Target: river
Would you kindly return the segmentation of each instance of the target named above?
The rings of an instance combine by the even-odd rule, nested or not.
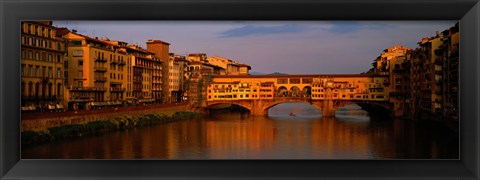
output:
[[[228,113],[217,113],[208,118],[192,120],[185,120],[147,127],[135,128],[65,141],[44,144],[22,148],[22,159],[29,159],[459,159],[459,154],[458,134],[442,132],[419,126],[408,120],[396,119],[386,119],[369,114],[356,105],[349,105],[337,111],[335,117],[321,117],[321,111],[309,105],[301,103],[283,103],[270,109],[268,117],[264,116],[251,116],[240,112]],[[296,116],[289,116],[292,111]]]

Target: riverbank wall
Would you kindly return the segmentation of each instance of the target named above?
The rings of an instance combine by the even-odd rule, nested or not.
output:
[[[112,119],[108,119],[92,121],[85,123],[73,124],[51,127],[45,130],[39,131],[23,131],[21,135],[21,143],[26,146],[31,145],[70,139],[76,138],[84,136],[100,134],[105,132],[146,126],[165,123],[173,121],[192,119],[203,116],[201,114],[193,112],[176,112],[171,115],[162,114],[162,113],[140,115],[134,116],[118,116]]]
[[[49,128],[69,125],[84,124],[95,121],[110,120],[121,117],[133,117],[142,116],[150,114],[158,114],[170,116],[177,112],[186,112],[191,111],[186,103],[180,103],[178,104],[161,105],[141,106],[129,107],[125,108],[94,110],[71,112],[52,113],[34,114],[22,114],[21,128],[21,132],[30,131],[39,132],[48,130]]]

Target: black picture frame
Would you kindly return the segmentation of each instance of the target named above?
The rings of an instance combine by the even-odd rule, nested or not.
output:
[[[36,1],[26,0],[0,0],[1,43],[0,78],[0,133],[1,137],[0,160],[0,174],[2,179],[160,179],[379,179],[454,179],[471,180],[480,178],[479,144],[480,62],[479,54],[480,34],[480,4],[478,0],[324,0],[242,0],[182,0],[178,1],[166,0],[40,0]],[[20,20],[459,20],[461,36],[460,51],[460,102],[460,146],[460,160],[223,160],[219,161],[211,160],[35,160],[20,160],[20,115],[19,111],[20,103],[19,84],[20,78]]]

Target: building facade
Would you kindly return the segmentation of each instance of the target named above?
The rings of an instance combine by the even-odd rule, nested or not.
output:
[[[66,103],[64,98],[65,90],[65,78],[64,74],[65,70],[64,61],[64,57],[66,52],[65,45],[65,41],[57,33],[57,28],[52,26],[52,21],[22,21],[21,24],[21,100],[22,111],[56,111],[63,110]]]
[[[68,92],[65,97],[68,99],[68,108],[75,110],[83,110],[96,109],[108,107],[119,107],[125,104],[126,96],[126,90],[129,66],[128,61],[129,57],[123,49],[119,46],[111,43],[107,41],[79,34],[78,35],[75,31],[64,33],[63,37],[67,40],[68,57],[65,65],[69,71],[65,73],[68,86]]]

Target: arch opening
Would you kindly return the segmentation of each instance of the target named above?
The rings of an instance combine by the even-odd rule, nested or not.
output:
[[[280,97],[286,97],[288,94],[288,89],[284,86],[280,86],[277,91],[277,96]]]
[[[367,114],[370,118],[379,119],[389,119],[389,117],[393,116],[394,112],[391,108],[387,107],[389,105],[383,104],[381,104],[373,102],[348,102],[344,104],[343,105],[336,108],[336,115],[346,109],[359,109],[354,114],[360,115],[361,114]]]
[[[293,97],[299,97],[301,95],[301,91],[300,88],[299,88],[295,86],[291,87],[289,95]]]
[[[302,93],[303,97],[311,97],[312,87],[310,86],[306,86],[302,89]]]
[[[208,105],[207,108],[209,115],[221,114],[226,113],[236,112],[241,113],[250,113],[251,111],[252,110],[247,107],[243,106],[239,104],[231,103],[219,103],[215,104]]]
[[[321,118],[322,116],[322,110],[319,108],[306,102],[284,102],[276,104],[266,108],[267,116],[273,118],[289,118],[293,117],[298,118]]]

